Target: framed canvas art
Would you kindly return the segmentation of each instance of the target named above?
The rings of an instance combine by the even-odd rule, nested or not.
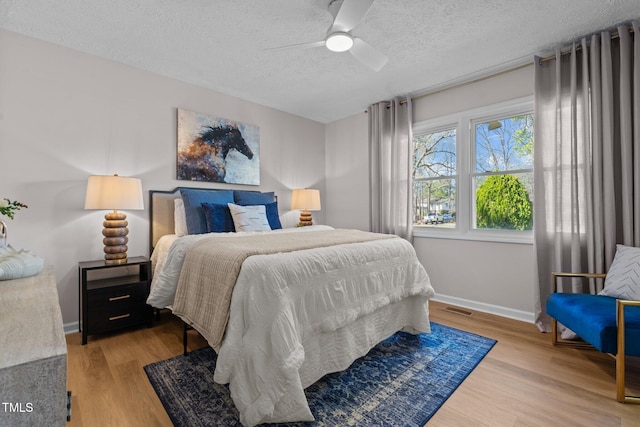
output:
[[[260,185],[259,127],[205,114],[178,108],[177,113],[177,180],[215,182],[235,184]]]

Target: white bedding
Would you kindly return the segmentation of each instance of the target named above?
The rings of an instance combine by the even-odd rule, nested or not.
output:
[[[230,383],[230,390],[244,426],[268,422],[313,421],[303,390],[327,373],[343,370],[382,340],[401,329],[411,332],[430,332],[428,317],[428,299],[434,294],[428,276],[416,257],[413,247],[403,239],[397,238],[268,255],[254,255],[244,261],[233,292],[228,326],[219,353],[214,378],[217,383]],[[173,238],[165,262],[160,255],[154,260],[156,268],[149,303],[156,307],[170,307],[184,256],[189,246],[206,235]],[[300,229],[286,229],[280,232],[308,232],[332,227],[314,226]]]
[[[153,307],[160,309],[170,307],[173,303],[178,282],[182,266],[186,253],[191,246],[198,241],[209,236],[209,234],[186,235],[179,237],[174,234],[169,234],[161,237],[154,248],[151,258],[153,268],[153,272],[151,288],[147,303]],[[334,227],[323,225],[316,225],[300,228],[290,228],[259,232],[249,232],[219,233],[240,237],[247,235],[267,233],[309,232],[323,230],[330,230]]]

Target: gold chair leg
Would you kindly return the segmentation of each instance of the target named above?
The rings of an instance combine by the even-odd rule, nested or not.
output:
[[[620,402],[625,402],[626,398],[625,393],[625,358],[624,353],[620,353],[619,349],[615,359],[616,361],[616,377],[617,399]]]
[[[616,362],[616,378],[617,400],[623,403],[629,403],[640,404],[640,397],[634,396],[627,396],[625,392],[625,329],[624,306],[629,305],[640,306],[640,301],[633,301],[617,300],[616,310],[617,322],[617,353],[615,358]]]
[[[551,327],[552,341],[552,345],[556,346],[558,341],[557,336],[557,320],[554,318],[552,318]]]

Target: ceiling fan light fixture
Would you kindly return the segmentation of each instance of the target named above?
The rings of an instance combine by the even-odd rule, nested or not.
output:
[[[325,40],[325,44],[328,49],[335,52],[343,52],[348,50],[352,47],[354,43],[353,39],[349,33],[343,32],[334,32],[336,33],[329,34]]]

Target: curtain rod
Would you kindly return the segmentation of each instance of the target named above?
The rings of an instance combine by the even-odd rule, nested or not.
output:
[[[391,104],[391,101],[380,101],[375,103],[375,104],[384,103],[386,103],[386,109],[389,109]],[[401,100],[399,103],[402,105],[407,103],[407,101],[405,100]],[[368,109],[363,111],[366,115],[368,113]]]
[[[549,61],[557,58],[555,54],[539,59],[540,63]],[[612,34],[611,39],[612,40],[618,39],[620,36],[618,31],[616,27],[616,31]],[[560,54],[561,56],[569,54],[572,52],[572,49],[568,49],[563,51],[561,50]],[[603,32],[609,30],[604,30],[599,32],[597,32],[583,37],[580,39],[587,37],[600,34]],[[580,44],[576,46],[576,51],[582,50],[582,45]],[[629,30],[630,33],[635,33],[633,25]]]

